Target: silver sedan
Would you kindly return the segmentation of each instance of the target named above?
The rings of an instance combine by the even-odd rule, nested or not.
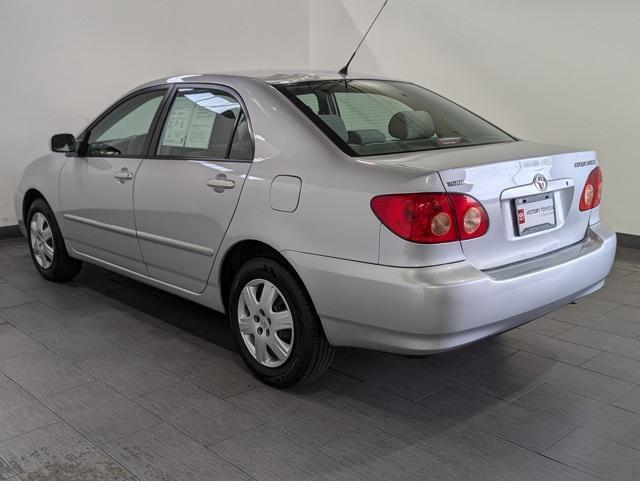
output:
[[[52,153],[29,164],[15,196],[16,214],[28,240],[36,269],[50,281],[68,281],[80,271],[82,261],[92,263],[228,314],[238,348],[251,371],[266,383],[283,387],[312,379],[328,368],[336,346],[352,346],[415,355],[444,351],[513,328],[600,288],[611,268],[616,246],[615,234],[600,222],[602,175],[594,151],[537,144],[520,140],[446,99],[415,84],[387,79],[318,72],[274,72],[238,75],[188,75],[153,81],[126,94],[78,135],[59,134],[52,137]]]

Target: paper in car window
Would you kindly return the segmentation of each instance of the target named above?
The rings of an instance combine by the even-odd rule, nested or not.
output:
[[[189,129],[185,142],[185,147],[201,149],[208,149],[216,114],[210,110],[197,105],[193,112]]]
[[[193,113],[196,104],[184,97],[178,97],[175,101],[166,124],[162,144],[163,146],[180,147],[184,147],[188,130],[190,126]]]
[[[198,149],[208,149],[214,122],[217,114],[209,109],[198,105],[195,100],[186,96],[184,97],[177,97],[166,124],[162,145],[164,146],[177,147],[184,147]]]
[[[239,109],[239,105],[234,99],[220,95],[215,95],[210,92],[188,94],[176,98],[169,115],[165,128],[162,141],[162,146],[173,147],[184,147],[194,149],[208,149],[216,117],[230,110]]]

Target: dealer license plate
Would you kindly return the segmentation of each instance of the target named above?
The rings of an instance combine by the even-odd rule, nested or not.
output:
[[[544,193],[531,196],[515,199],[515,206],[516,222],[518,235],[523,236],[550,229],[556,226],[555,206],[553,193]]]

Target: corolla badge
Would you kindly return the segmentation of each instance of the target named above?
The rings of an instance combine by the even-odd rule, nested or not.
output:
[[[545,191],[547,189],[548,183],[546,178],[541,174],[536,174],[534,177],[533,182],[537,189],[541,191]]]

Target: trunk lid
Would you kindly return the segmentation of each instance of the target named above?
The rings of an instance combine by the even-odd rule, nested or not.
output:
[[[413,155],[391,162],[407,168],[437,171],[446,191],[468,194],[478,200],[486,209],[490,223],[488,232],[480,238],[462,241],[461,245],[465,258],[478,269],[491,269],[542,255],[578,242],[584,238],[589,223],[590,211],[580,212],[579,201],[588,175],[597,165],[595,152],[574,150],[566,147],[550,146],[519,141],[508,143],[466,148],[457,148]],[[534,181],[535,176],[544,176],[538,187]],[[519,225],[519,210],[525,221]],[[547,224],[534,228],[536,223]],[[554,205],[555,213],[549,208]]]

